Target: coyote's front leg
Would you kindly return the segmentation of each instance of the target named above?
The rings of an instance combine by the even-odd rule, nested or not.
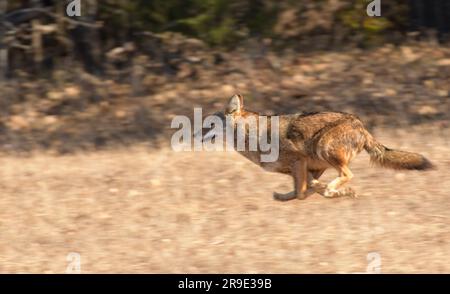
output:
[[[322,183],[318,180],[323,173],[324,173],[325,169],[320,169],[322,170],[309,170],[308,173],[308,188],[306,193],[309,195],[309,194],[318,193],[321,195],[325,194],[324,193],[327,185]]]
[[[284,201],[291,200],[296,198],[303,199],[307,197],[307,180],[308,176],[306,160],[297,160],[293,165],[292,170],[292,174],[294,181],[294,191],[286,194],[282,194],[275,192],[273,197],[277,200]]]

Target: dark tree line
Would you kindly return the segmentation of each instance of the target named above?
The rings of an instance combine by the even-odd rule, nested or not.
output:
[[[410,24],[412,29],[420,30],[424,28],[434,28],[438,33],[441,40],[447,38],[450,31],[450,1],[444,0],[410,0],[411,10],[411,20]]]
[[[338,48],[352,45],[365,47],[390,42],[401,42],[408,31],[428,32],[435,31],[441,41],[447,40],[450,27],[450,0],[396,0],[382,1],[382,17],[368,18],[365,8],[369,1],[363,0],[245,0],[103,0],[81,0],[83,14],[79,17],[69,17],[64,13],[69,0],[0,0],[0,76],[15,76],[18,70],[36,75],[45,75],[57,68],[71,68],[80,64],[87,71],[94,74],[103,74],[108,57],[115,53],[130,54],[138,50],[144,53],[157,54],[155,50],[163,34],[171,31],[199,39],[209,46],[231,49],[250,39],[260,40],[267,39],[277,48],[291,47],[297,50]]]

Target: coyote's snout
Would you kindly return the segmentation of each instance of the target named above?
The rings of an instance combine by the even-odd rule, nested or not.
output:
[[[369,153],[371,161],[383,167],[395,169],[418,170],[428,170],[433,168],[432,163],[423,156],[417,153],[394,150],[386,147],[380,143],[364,128],[363,124],[357,116],[351,114],[336,112],[319,112],[315,113],[304,113],[284,115],[279,115],[278,134],[279,158],[273,162],[262,162],[259,155],[263,152],[258,147],[256,151],[237,151],[266,170],[292,175],[294,182],[294,191],[286,194],[273,193],[277,200],[303,199],[312,193],[317,192],[326,197],[333,197],[346,195],[355,196],[353,190],[349,188],[345,191],[337,190],[354,177],[348,166],[351,160],[364,149]],[[222,119],[231,121],[234,129],[241,128],[242,124],[238,123],[240,119],[259,116],[261,115],[244,109],[243,95],[236,94],[229,101],[224,111],[217,115]],[[317,181],[327,168],[335,168],[338,172],[338,177],[326,185]],[[273,125],[264,126],[257,124],[258,132],[262,133],[271,134]],[[245,136],[245,142],[248,142],[249,130],[244,123],[244,131],[239,132]],[[203,140],[211,140],[214,136],[209,133],[204,136]],[[235,137],[238,132],[233,132]]]

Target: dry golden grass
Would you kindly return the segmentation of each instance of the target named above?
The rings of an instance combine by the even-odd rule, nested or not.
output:
[[[142,147],[63,156],[36,154],[30,157],[0,157],[0,273],[64,273],[67,266],[66,256],[71,252],[81,253],[81,271],[85,273],[196,273],[235,272],[256,273],[365,272],[368,263],[366,258],[369,251],[381,254],[382,272],[450,272],[450,182],[449,137],[399,135],[392,133],[388,135],[377,134],[380,141],[391,147],[421,152],[437,164],[439,170],[428,172],[399,172],[370,167],[367,154],[360,154],[351,166],[355,176],[351,184],[359,194],[359,198],[325,199],[316,194],[303,201],[277,202],[272,199],[272,191],[287,192],[292,188],[290,179],[282,175],[267,173],[233,152],[217,153],[174,153],[169,149],[147,150]],[[330,179],[335,173],[330,170],[323,178]]]

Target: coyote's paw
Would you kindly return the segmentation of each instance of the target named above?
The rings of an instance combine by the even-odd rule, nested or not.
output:
[[[273,194],[274,199],[280,201],[286,201],[291,200],[297,198],[297,194],[296,196],[294,192],[292,192],[284,194],[279,193],[275,192]]]
[[[344,192],[345,195],[343,196],[347,196],[351,198],[358,198],[358,196],[355,191],[355,190],[349,187],[345,189]]]
[[[299,197],[297,198],[302,199],[303,199],[312,195],[315,193],[319,193],[320,195],[320,191],[318,191],[315,189],[311,187],[309,188],[305,191],[305,194],[303,198]]]
[[[351,188],[347,188],[344,190],[326,189],[324,193],[323,192],[323,196],[329,198],[342,197],[346,197],[357,198],[356,192]]]
[[[333,189],[326,189],[322,195],[327,198],[332,198],[339,197],[343,196],[341,191],[340,191]]]
[[[327,187],[326,184],[324,184],[320,182],[317,180],[312,180],[310,183],[310,189],[308,189],[308,190],[312,189],[313,191],[322,195],[323,195]]]

